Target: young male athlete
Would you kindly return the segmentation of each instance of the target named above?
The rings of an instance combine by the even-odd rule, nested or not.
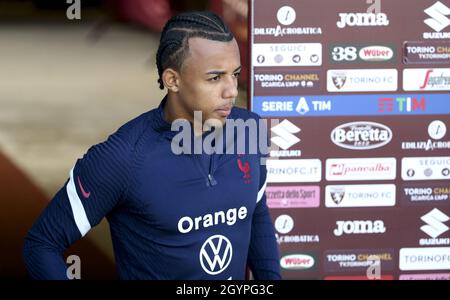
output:
[[[226,120],[259,121],[258,115],[233,106],[238,92],[237,81],[241,67],[238,46],[231,32],[219,17],[209,12],[193,12],[178,15],[169,20],[163,30],[157,55],[160,88],[167,88],[167,94],[158,108],[145,113],[122,126],[104,142],[94,146],[75,164],[66,183],[53,199],[29,232],[25,240],[24,257],[29,274],[36,279],[67,279],[63,251],[106,217],[109,222],[118,272],[122,279],[244,279],[247,265],[256,279],[280,279],[278,248],[265,197],[266,169],[259,153],[205,153],[174,153],[174,140],[180,132],[171,129],[175,120],[184,119],[189,125],[204,120],[211,120],[212,128],[227,127]],[[192,129],[192,139],[206,138],[214,132],[201,127]],[[184,144],[189,151],[194,143],[177,140],[176,144]],[[217,135],[216,145],[220,138],[227,139],[227,135]],[[225,141],[224,146],[229,145],[231,141]]]

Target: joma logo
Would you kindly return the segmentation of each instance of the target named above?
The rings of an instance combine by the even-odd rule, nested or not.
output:
[[[385,233],[386,229],[382,220],[374,220],[376,221],[368,220],[353,220],[351,221],[336,221],[337,228],[335,228],[333,232],[335,236],[340,236],[344,234],[364,234]]]
[[[389,26],[389,21],[386,14],[382,13],[376,13],[378,14],[370,13],[339,13],[340,20],[336,23],[338,28],[344,28],[347,26],[353,27],[354,26]]]

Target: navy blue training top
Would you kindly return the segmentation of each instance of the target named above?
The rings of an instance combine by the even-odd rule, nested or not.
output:
[[[171,143],[178,133],[171,130],[171,124],[165,121],[163,115],[164,99],[159,107],[143,114],[125,124],[104,142],[91,147],[83,157],[76,162],[65,185],[55,196],[30,230],[25,240],[24,259],[30,276],[35,279],[66,279],[66,266],[63,259],[63,251],[106,217],[109,222],[118,272],[121,279],[245,279],[245,267],[249,264],[255,279],[280,279],[278,250],[275,235],[264,192],[266,185],[266,167],[261,162],[262,154],[206,154],[173,154]],[[260,119],[256,114],[240,108],[233,108],[228,119],[247,121]],[[243,131],[235,135],[235,141]]]

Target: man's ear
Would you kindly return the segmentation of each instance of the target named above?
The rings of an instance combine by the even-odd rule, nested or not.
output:
[[[173,69],[172,68],[168,68],[163,71],[162,76],[162,80],[165,87],[170,91],[174,92],[178,92],[179,88],[179,73]]]

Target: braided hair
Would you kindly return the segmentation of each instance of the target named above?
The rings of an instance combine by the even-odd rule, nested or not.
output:
[[[205,11],[197,12],[186,12],[173,17],[167,22],[163,29],[161,34],[159,47],[156,56],[156,61],[159,77],[158,82],[161,90],[165,88],[162,79],[162,73],[167,68],[172,68],[176,70],[180,70],[183,63],[189,52],[189,39],[195,37],[200,37],[210,40],[227,42],[232,40],[234,37],[232,33],[219,16],[211,12]]]

